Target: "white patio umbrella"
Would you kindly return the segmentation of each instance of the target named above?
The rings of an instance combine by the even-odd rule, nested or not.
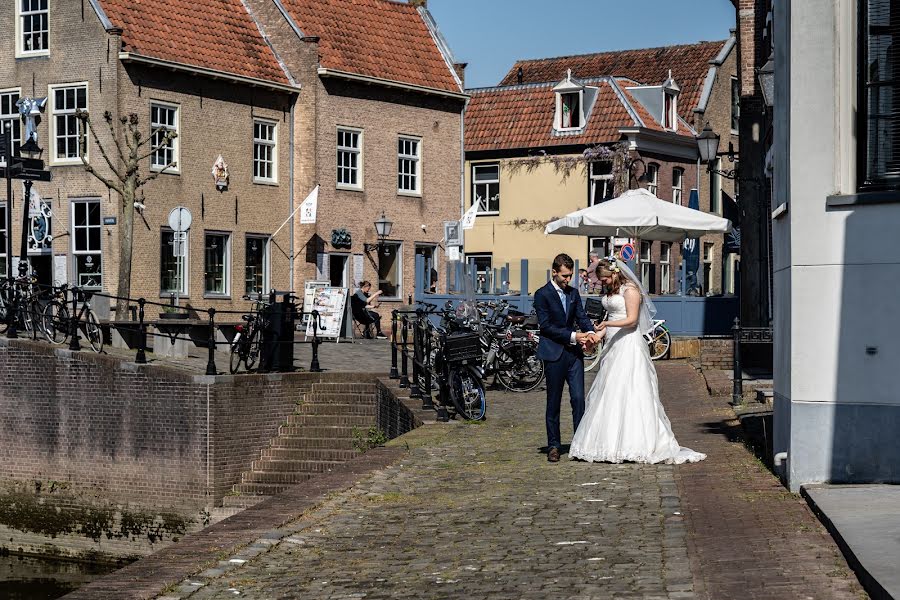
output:
[[[730,220],[662,200],[643,188],[627,191],[617,198],[569,214],[548,224],[545,229],[545,234],[575,235],[595,237],[608,237],[617,236],[648,240],[678,242],[687,237],[696,238],[707,234],[731,232],[732,226]]]

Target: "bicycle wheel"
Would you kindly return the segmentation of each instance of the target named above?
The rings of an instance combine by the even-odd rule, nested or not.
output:
[[[238,333],[231,346],[230,357],[230,371],[232,374],[236,374],[240,368],[240,364],[243,359],[242,354],[242,350],[243,344],[240,339],[240,335]]]
[[[508,391],[523,393],[535,389],[544,380],[544,362],[536,358],[536,343],[510,343],[500,350],[498,357],[497,379]]]
[[[42,318],[42,329],[49,342],[59,344],[64,343],[68,336],[69,324],[69,314],[66,306],[57,300],[53,300],[44,307]]]
[[[600,357],[602,352],[603,345],[602,343],[597,345],[590,351],[584,351],[584,371],[589,372],[596,368],[600,361]]]
[[[485,394],[481,380],[469,369],[464,367],[451,370],[450,376],[450,393],[451,399],[458,413],[466,419],[473,421],[479,421],[485,419],[486,407]]]
[[[93,350],[98,353],[102,352],[103,346],[103,334],[98,321],[92,311],[88,310],[85,315],[85,319],[81,324],[82,329],[88,342]]]
[[[671,344],[671,335],[667,328],[663,325],[659,325],[653,330],[649,344],[649,348],[651,359],[656,360],[663,358],[668,355]]]

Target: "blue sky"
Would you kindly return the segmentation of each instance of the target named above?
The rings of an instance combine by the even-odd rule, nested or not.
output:
[[[459,61],[467,62],[466,87],[482,87],[496,85],[517,59],[548,57],[632,48],[639,48],[688,43],[704,40],[726,39],[734,26],[735,12],[730,0],[428,0],[428,7]]]

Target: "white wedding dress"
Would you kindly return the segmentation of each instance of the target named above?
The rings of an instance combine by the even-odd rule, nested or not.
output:
[[[568,456],[592,462],[620,463],[624,461],[644,463],[662,463],[677,464],[702,461],[707,455],[681,447],[676,440],[659,397],[657,374],[650,357],[648,344],[636,327],[626,328],[607,328],[605,344],[599,366],[599,371],[587,396],[585,413],[573,438]],[[624,287],[617,294],[602,297],[602,302],[611,322],[626,319]]]

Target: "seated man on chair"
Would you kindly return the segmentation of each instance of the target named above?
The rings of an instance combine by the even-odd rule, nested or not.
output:
[[[376,339],[387,339],[381,330],[381,315],[371,309],[377,306],[377,299],[382,293],[381,289],[370,295],[371,285],[370,281],[360,281],[358,290],[351,298],[351,311],[355,320],[364,326],[366,338],[371,338],[370,326],[375,325]]]

